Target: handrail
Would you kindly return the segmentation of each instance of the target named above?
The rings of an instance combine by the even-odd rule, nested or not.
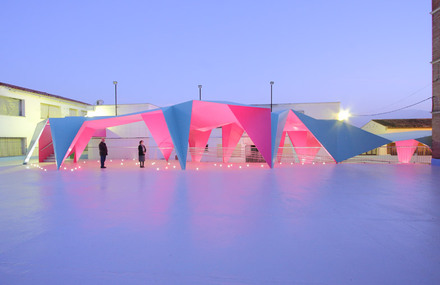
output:
[[[53,145],[53,141],[50,142],[50,143],[40,150],[41,151],[43,151],[49,147]]]

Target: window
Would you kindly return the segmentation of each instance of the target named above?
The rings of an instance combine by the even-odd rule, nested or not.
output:
[[[26,149],[26,138],[0,138],[0,157],[18,156],[25,155]]]
[[[246,162],[265,162],[265,160],[255,145],[246,145],[245,148],[245,152]]]
[[[87,111],[81,110],[81,116],[84,116],[82,117],[87,116]]]
[[[69,111],[69,116],[77,116],[78,114],[78,110],[76,109],[70,108]]]
[[[8,97],[0,96],[0,115],[15,116],[24,116],[24,104],[23,100]]]
[[[378,155],[378,150],[377,148],[372,150],[371,150],[360,155]]]
[[[61,107],[52,105],[41,103],[40,107],[41,109],[41,114],[40,118],[42,119],[53,118],[57,118],[61,117]]]

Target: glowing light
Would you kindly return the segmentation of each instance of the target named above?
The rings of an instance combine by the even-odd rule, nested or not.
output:
[[[112,162],[112,160],[109,161]]]
[[[232,166],[229,165],[226,167],[230,168]]]
[[[216,162],[214,165],[215,166],[217,166]]]
[[[262,164],[261,167],[264,167]]]
[[[239,166],[240,170],[242,167],[243,166]]]
[[[249,164],[247,164],[247,167],[249,167]]]
[[[79,170],[81,167],[82,166],[78,166]]]
[[[159,168],[156,168],[157,171],[159,171]]]
[[[197,172],[199,169],[200,168],[196,168]]]
[[[173,168],[176,168],[176,166],[173,166]]]
[[[44,169],[44,171],[47,171],[47,169]]]
[[[121,161],[121,165],[124,165],[123,161],[122,163]]]
[[[64,167],[64,171],[65,170],[68,168]]]
[[[165,167],[165,169],[168,169],[168,167]]]
[[[339,121],[347,121],[351,116],[350,112],[347,110],[342,110],[338,113],[337,117]]]
[[[70,168],[71,172],[75,171],[72,169],[71,169]]]

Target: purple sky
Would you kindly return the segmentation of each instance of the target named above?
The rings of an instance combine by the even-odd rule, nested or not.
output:
[[[354,113],[371,113],[387,111],[408,105],[431,96],[431,31],[430,0],[381,0],[359,1],[348,0],[284,1],[89,1],[8,1],[2,2],[0,58],[0,81],[92,103],[101,98],[108,104],[114,104],[113,79],[118,81],[118,103],[136,103],[147,102],[163,106],[198,98],[198,84],[203,84],[203,98],[207,100],[224,100],[245,103],[270,103],[270,81],[274,80],[274,103],[339,101]],[[413,108],[430,110],[430,101]]]

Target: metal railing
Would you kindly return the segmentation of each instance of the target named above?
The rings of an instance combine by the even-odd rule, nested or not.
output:
[[[231,154],[229,162],[236,163],[253,162],[258,163],[265,162],[264,158],[256,148],[250,145],[241,147],[227,148],[217,146],[199,147],[189,147],[187,153],[187,160],[190,161],[194,158],[200,157],[202,162],[223,162],[223,153],[226,152]],[[298,164],[329,164],[336,162],[324,147],[297,147],[293,148],[292,146],[279,148],[275,162],[279,163]],[[382,147],[372,151],[354,157],[341,162],[344,163],[374,163],[396,164],[400,163],[398,158],[397,151],[398,147]],[[138,150],[137,146],[118,146],[108,148],[109,154],[108,159],[138,159]],[[429,148],[425,146],[418,146],[415,151],[409,163],[427,164],[431,163],[431,152]],[[161,150],[157,147],[147,146],[146,160],[157,160],[164,159]],[[88,155],[88,159],[99,159],[99,150],[97,146],[89,146]],[[177,160],[176,152],[173,148],[170,155],[170,160]]]

